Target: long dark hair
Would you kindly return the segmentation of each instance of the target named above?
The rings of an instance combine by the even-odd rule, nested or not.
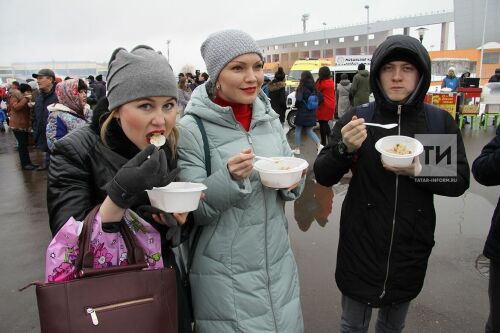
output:
[[[314,84],[314,79],[310,71],[303,71],[301,74],[301,78],[299,84],[297,88],[297,90],[303,90],[303,87],[309,82],[310,84]]]

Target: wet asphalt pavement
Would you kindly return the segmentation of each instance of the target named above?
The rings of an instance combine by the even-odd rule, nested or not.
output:
[[[435,235],[436,244],[432,253],[423,290],[411,304],[407,319],[405,333],[461,332],[468,333],[483,332],[488,312],[487,279],[476,267],[488,230],[492,214],[500,192],[500,187],[485,187],[478,184],[471,177],[471,187],[465,194],[458,198],[436,197],[437,223]],[[2,266],[0,277],[0,332],[39,332],[38,315],[36,304],[35,287],[18,293],[18,288],[34,280],[42,280],[44,271],[44,253],[50,239],[46,206],[46,171],[21,171],[13,133],[0,133],[0,262]],[[340,293],[335,284],[334,275],[337,249],[340,208],[350,180],[346,178],[332,188],[325,188],[315,183],[312,167],[316,153],[315,145],[307,138],[303,138],[302,155],[310,164],[305,192],[299,200],[286,204],[290,235],[300,274],[302,306],[307,333],[326,333],[339,331],[340,313]],[[495,134],[493,128],[473,130],[467,127],[462,130],[470,165],[482,148]],[[33,163],[41,163],[44,155],[34,150],[31,154]],[[286,136],[293,147],[293,129]],[[372,324],[377,316],[375,310],[372,317]],[[487,267],[481,270],[487,273]]]

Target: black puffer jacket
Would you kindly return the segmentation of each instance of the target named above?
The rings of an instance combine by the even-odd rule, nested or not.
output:
[[[302,87],[297,89],[296,94],[296,100],[295,105],[297,109],[295,120],[295,124],[305,127],[310,127],[315,126],[317,121],[316,116],[316,110],[309,110],[306,106],[308,99],[316,90],[313,80],[307,80]]]
[[[472,168],[472,172],[476,180],[481,184],[488,186],[493,186],[500,185],[500,125],[496,131],[496,137],[491,140],[482,150],[480,154],[473,163]],[[492,217],[491,225],[484,249],[484,255],[493,261],[500,264],[500,197]]]
[[[56,142],[54,151],[52,153],[48,176],[47,200],[50,228],[54,235],[67,221],[71,216],[78,220],[83,220],[89,211],[97,205],[102,203],[108,194],[105,189],[107,183],[112,180],[117,171],[131,158],[140,151],[125,135],[114,119],[109,128],[107,139],[113,148],[111,149],[102,143],[98,134],[100,127],[100,117],[108,111],[108,100],[104,97],[97,105],[94,111],[92,124],[78,129]],[[177,286],[178,298],[179,332],[191,332],[191,318],[186,296],[180,282]],[[166,228],[149,221],[160,233],[162,241],[162,255],[165,266],[173,266],[176,270],[177,276],[179,280],[179,271],[172,251],[169,247],[165,238]],[[150,204],[145,191],[130,208],[134,210],[137,206]],[[176,162],[170,153],[169,149],[165,149],[170,170],[176,167]]]
[[[444,133],[455,134],[457,138],[458,177],[456,182],[444,183],[418,182],[408,176],[398,176],[383,168],[380,157],[374,146],[377,140],[385,136],[398,134],[412,137],[429,132],[423,108],[423,100],[430,83],[430,58],[417,39],[400,36],[392,36],[373,53],[371,82],[376,102],[373,123],[399,123],[399,127],[389,130],[368,126],[368,136],[353,159],[338,153],[337,144],[341,138],[340,129],[351,120],[355,110],[348,111],[336,124],[333,131],[331,143],[321,151],[314,165],[315,178],[321,185],[330,186],[338,182],[351,167],[355,170],[342,206],[336,274],[336,281],[343,294],[375,307],[408,301],[417,296],[423,285],[428,259],[434,244],[434,234],[436,219],[432,195],[457,196],[462,195],[469,185],[469,169],[460,132],[451,116],[443,115],[445,120]],[[398,105],[387,99],[378,80],[383,58],[398,49],[406,50],[418,58],[423,74],[416,90],[405,103],[399,106],[403,112],[398,116]]]

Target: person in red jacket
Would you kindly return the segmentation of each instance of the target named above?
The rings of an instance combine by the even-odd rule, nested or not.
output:
[[[335,108],[336,101],[335,92],[335,86],[333,81],[331,77],[331,72],[328,66],[324,66],[319,69],[319,75],[318,79],[316,83],[316,89],[322,93],[323,97],[323,101],[318,107],[316,113],[317,119],[320,125],[321,145],[325,146],[327,143],[327,139],[330,134],[330,129],[328,121],[333,119]]]

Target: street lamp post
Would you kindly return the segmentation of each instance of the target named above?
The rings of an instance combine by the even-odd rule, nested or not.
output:
[[[303,23],[303,33],[306,33],[306,23],[310,16],[307,12],[306,14],[303,14],[301,19]]]
[[[369,5],[365,5],[364,7],[367,11],[367,40],[366,51],[366,55],[369,55],[370,51],[369,53],[369,7],[370,9]]]
[[[421,43],[423,43],[423,39],[425,32],[429,29],[422,27],[417,28],[416,30],[418,33],[419,39]]]
[[[169,47],[171,40],[167,40],[167,59],[170,64],[169,51]]]
[[[488,4],[488,0],[486,0],[484,12],[483,28],[482,35],[482,40],[480,58],[480,62],[479,77],[481,81],[482,76],[483,60],[484,52],[485,34],[486,26],[487,10]]]

